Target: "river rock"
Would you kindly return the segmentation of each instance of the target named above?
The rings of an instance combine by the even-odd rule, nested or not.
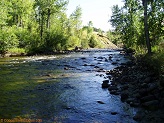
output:
[[[148,84],[147,83],[143,83],[139,86],[141,86],[141,88],[148,88]]]
[[[84,59],[83,60],[87,58],[83,57],[80,59]]]
[[[119,113],[114,111],[110,113],[113,115],[115,115]]]
[[[114,65],[118,64],[118,62],[112,62],[112,65]]]
[[[83,64],[83,66],[88,66],[88,64]]]
[[[125,102],[124,101],[129,97],[129,95],[127,91],[123,91],[121,94],[121,101]]]
[[[96,59],[103,59],[103,57],[99,57]]]
[[[142,111],[138,111],[133,118],[135,121],[141,121],[145,115],[145,112],[141,110]]]
[[[129,85],[125,85],[121,87],[121,90],[127,90],[129,87]]]
[[[109,55],[109,60],[110,60],[114,57],[112,55]]]
[[[69,68],[68,67],[64,67],[64,70],[69,70]]]
[[[159,101],[157,100],[151,100],[153,101],[149,101],[142,104],[143,107],[149,110],[157,110],[159,107]]]
[[[126,82],[129,81],[129,77],[125,75],[125,76],[122,77],[120,81],[122,82]]]
[[[143,97],[140,99],[142,103],[150,101],[155,100],[155,96],[151,95],[150,95]]]
[[[160,104],[160,108],[164,108],[164,98],[162,98]]]
[[[103,83],[109,83],[109,80],[103,80]]]
[[[145,78],[146,79],[142,82],[145,83],[150,83],[151,81],[151,77],[149,77]]]
[[[107,83],[102,83],[102,88],[108,88],[110,85]]]
[[[118,87],[116,86],[109,86],[108,89],[110,91],[114,90],[118,90]]]
[[[95,66],[94,68],[101,68],[99,66]]]
[[[148,93],[147,89],[140,89],[139,92],[140,96],[143,97],[148,95]]]
[[[164,86],[164,75],[161,75],[160,80],[160,84],[163,88]]]
[[[130,106],[133,107],[139,107],[140,105],[140,103],[136,101],[137,102],[130,102]]]
[[[148,89],[146,89],[150,92],[158,88],[158,87],[157,83],[149,83],[148,85]]]
[[[103,80],[102,87],[103,88],[107,88],[111,85],[107,84],[109,83],[109,80]]]
[[[135,102],[135,98],[129,98],[125,101],[129,104],[132,102]]]
[[[117,95],[121,94],[120,93],[120,91],[116,90],[112,90],[111,89],[110,94]]]
[[[101,101],[96,101],[100,104],[105,104],[105,103]]]
[[[105,58],[105,62],[108,62],[108,60],[109,59]]]

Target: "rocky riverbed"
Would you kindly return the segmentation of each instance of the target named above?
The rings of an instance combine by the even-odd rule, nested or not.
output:
[[[135,120],[142,123],[162,123],[164,120],[164,88],[163,80],[159,78],[159,77],[156,72],[151,70],[151,69],[146,67],[142,62],[144,61],[138,61],[133,57],[131,53],[130,54],[126,53],[124,51],[120,54],[127,56],[131,59],[130,61],[126,63],[122,63],[121,66],[116,67],[112,70],[106,72],[107,77],[108,76],[109,80],[104,80],[102,84],[102,88],[108,88],[110,94],[116,95],[120,95],[121,99],[122,102],[126,102],[128,104],[132,107],[138,107],[139,111],[137,112],[133,118]]]

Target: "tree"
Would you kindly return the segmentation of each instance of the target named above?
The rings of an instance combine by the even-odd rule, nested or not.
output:
[[[148,0],[142,0],[144,8],[144,28],[146,40],[147,50],[148,48],[148,54],[151,54],[151,47],[149,34],[148,21],[147,8],[148,4]]]
[[[81,19],[82,14],[82,10],[80,6],[77,6],[74,12],[70,15],[70,19],[72,27],[75,27],[73,28],[77,31],[80,30],[82,22]]]

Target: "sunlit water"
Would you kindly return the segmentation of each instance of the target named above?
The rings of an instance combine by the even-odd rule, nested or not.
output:
[[[105,51],[97,51],[73,53],[64,55],[40,56],[27,57],[15,58],[0,58],[0,63],[0,118],[6,118],[10,119],[17,118],[42,119],[43,122],[48,123],[62,122],[63,123],[131,123],[135,123],[132,118],[136,111],[136,109],[132,108],[127,104],[120,101],[120,96],[111,95],[107,89],[102,89],[101,85],[106,76],[105,71],[110,70],[114,68],[124,62],[129,61],[122,55],[117,51],[103,50]],[[111,112],[117,112],[118,114],[112,116]],[[106,104],[101,104],[96,101],[101,101]],[[112,62],[117,62],[117,64],[113,65]],[[112,60],[109,59],[109,56],[112,56]],[[104,70],[100,71],[97,70]]]

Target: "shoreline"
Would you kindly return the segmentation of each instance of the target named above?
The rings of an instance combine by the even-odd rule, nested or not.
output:
[[[164,87],[160,85],[163,83],[159,76],[156,72],[151,70],[145,66],[144,65],[143,61],[137,58],[134,58],[133,53],[126,53],[126,51],[123,51],[123,55],[128,56],[130,57],[130,61],[125,64],[121,64],[121,66],[119,66],[111,70],[106,73],[111,83],[110,82],[110,85],[108,81],[103,81],[102,86],[102,88],[108,88],[110,94],[116,95],[120,95],[122,103],[123,102],[128,103],[131,107],[135,107],[139,109],[139,110],[133,118],[136,121],[143,123],[148,123],[146,122],[152,123],[156,122],[157,123],[161,123],[164,119]]]
[[[122,51],[122,48],[108,48],[106,49],[102,48],[104,49],[94,48],[90,48],[88,49],[74,50],[67,50],[59,51],[49,52],[35,53],[10,53],[0,54],[0,58],[10,57],[14,57],[29,56],[44,55],[59,55],[72,53],[85,52],[105,52],[109,50],[112,50],[110,51],[115,50]]]

